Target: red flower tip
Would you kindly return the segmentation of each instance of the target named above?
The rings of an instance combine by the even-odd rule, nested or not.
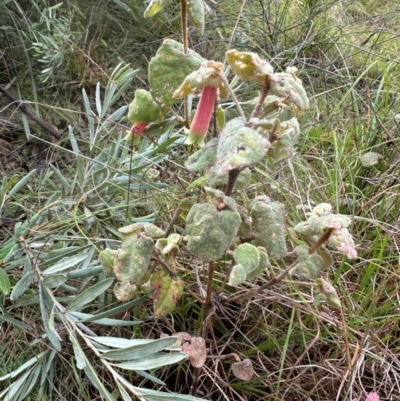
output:
[[[133,126],[131,130],[132,135],[133,133],[133,136],[142,136],[143,133],[148,124],[149,123],[138,123],[134,125]]]

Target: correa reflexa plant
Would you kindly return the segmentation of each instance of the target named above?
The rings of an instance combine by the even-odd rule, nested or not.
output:
[[[349,230],[352,221],[348,216],[334,213],[330,204],[324,203],[317,205],[293,228],[287,227],[285,204],[261,193],[245,200],[241,195],[252,182],[252,170],[257,166],[277,165],[292,157],[300,132],[299,118],[309,107],[310,102],[296,68],[291,66],[284,71],[276,71],[269,61],[254,53],[229,49],[220,60],[207,60],[200,54],[188,48],[186,15],[190,15],[192,21],[201,36],[204,25],[204,10],[202,0],[181,0],[182,26],[182,43],[166,38],[148,65],[149,90],[138,89],[129,109],[128,119],[134,125],[126,139],[166,133],[171,137],[183,138],[190,155],[184,163],[194,181],[187,189],[186,196],[178,206],[171,221],[163,223],[135,223],[119,229],[123,241],[118,249],[104,249],[101,253],[102,264],[107,277],[115,278],[114,293],[119,302],[128,302],[143,292],[154,300],[154,317],[165,316],[173,311],[184,292],[186,284],[179,267],[184,259],[196,270],[201,268],[207,273],[206,290],[195,295],[203,310],[203,325],[198,337],[179,332],[175,345],[185,354],[196,369],[202,368],[207,358],[208,325],[212,320],[213,301],[214,293],[223,291],[214,281],[214,272],[222,269],[227,273],[226,285],[235,287],[263,276],[266,283],[234,296],[224,295],[222,303],[231,303],[254,296],[290,277],[309,287],[316,307],[326,303],[333,308],[341,309],[340,299],[325,273],[333,262],[332,250],[353,259],[357,257],[356,247]],[[260,87],[252,112],[245,113],[231,87],[232,79],[252,82]],[[253,376],[251,360],[238,359],[231,368],[237,379],[248,380]],[[152,0],[145,13],[146,18],[152,16],[169,4],[171,0]],[[223,99],[228,99],[236,105],[236,115],[230,110],[229,119],[225,118]],[[290,229],[292,241],[290,247],[286,237]]]

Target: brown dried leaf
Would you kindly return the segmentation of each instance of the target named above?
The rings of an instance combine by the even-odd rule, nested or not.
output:
[[[254,373],[253,365],[250,359],[246,359],[241,362],[236,362],[232,364],[232,371],[235,377],[241,380],[249,380],[253,377]]]
[[[192,337],[190,344],[188,342],[182,345],[182,351],[186,353],[189,357],[190,362],[193,366],[197,368],[201,368],[204,364],[206,360],[206,356],[207,352],[204,338],[198,337]]]

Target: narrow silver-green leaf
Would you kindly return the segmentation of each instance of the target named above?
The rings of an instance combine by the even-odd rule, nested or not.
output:
[[[84,88],[82,91],[82,92],[84,104],[86,112],[86,116],[88,120],[89,124],[89,131],[90,135],[93,135],[94,133],[94,122],[93,113],[91,109],[90,102],[86,92]],[[74,151],[76,151],[75,148]]]
[[[96,89],[96,93],[95,98],[96,102],[96,106],[98,114],[98,116],[102,117],[102,109],[101,96],[100,87],[101,89],[100,82],[97,82]]]
[[[75,270],[68,272],[67,273],[67,277],[72,279],[81,278],[86,278],[92,276],[94,276],[103,272],[103,270],[102,266],[91,266],[93,267],[89,267]]]
[[[48,275],[60,272],[73,267],[84,261],[88,256],[88,254],[86,253],[80,253],[82,254],[75,255],[71,257],[66,257],[64,258],[59,262],[43,271],[43,275]]]
[[[24,373],[19,379],[14,382],[5,390],[0,394],[0,399],[4,401],[14,401],[18,391],[21,387],[32,371],[30,369],[29,371]]]
[[[10,191],[7,196],[8,199],[11,199],[20,189],[26,185],[34,174],[36,174],[36,169],[35,169],[31,171],[16,184]]]
[[[45,301],[46,295],[44,292],[47,291],[39,281],[39,292],[40,308],[43,322],[47,336],[52,345],[57,351],[61,351],[61,345],[60,341],[58,337],[52,329],[50,325],[51,325],[51,320],[49,316],[48,310],[47,310]]]
[[[98,376],[97,373],[86,356],[82,350],[81,356],[84,360],[85,366],[83,368],[87,376],[95,387],[99,390],[100,394],[108,401],[116,401],[114,397],[108,392],[103,383]],[[69,333],[72,344],[80,350],[80,345],[75,336],[74,332],[66,326]]]
[[[117,382],[118,388],[121,395],[124,401],[132,401],[132,399],[123,387],[119,382]]]
[[[126,348],[134,345],[141,344],[145,344],[153,341],[155,340],[149,339],[127,339],[116,337],[105,337],[99,336],[97,337],[93,337],[92,340],[106,346],[116,348]]]
[[[4,257],[3,262],[6,263],[10,261],[12,257],[16,254],[16,251],[20,248],[20,244],[18,243],[16,244],[13,245],[13,246],[6,256]]]
[[[136,306],[149,299],[146,295],[136,299],[118,306],[107,311],[102,312],[95,315],[90,315],[90,317],[85,318],[84,322],[89,322],[94,321],[112,316],[123,313],[127,310],[131,309]]]
[[[32,330],[32,327],[27,324],[23,322],[13,318],[7,315],[4,315],[0,314],[0,321],[7,322],[12,324],[16,326],[25,330]]]
[[[45,351],[40,353],[27,361],[17,369],[16,370],[1,377],[0,376],[0,381],[15,377],[16,376],[30,367],[34,364],[38,362],[41,358],[49,352],[48,350]]]
[[[148,370],[157,368],[177,363],[185,359],[187,359],[187,355],[182,353],[157,353],[149,356],[144,359],[134,360],[118,363],[113,365],[123,369],[130,370]]]
[[[150,374],[145,371],[141,370],[135,370],[136,373],[145,378],[151,381],[152,381],[157,384],[164,386],[167,384],[154,376]]]
[[[166,337],[168,338],[163,338],[147,343],[134,345],[126,348],[115,350],[107,351],[101,356],[111,361],[129,361],[129,360],[146,358],[151,355],[163,350],[169,347],[176,342],[177,338],[175,337]]]
[[[72,286],[65,284],[64,284],[60,286],[59,289],[65,292],[69,292],[76,293],[78,292],[78,289]]]
[[[105,122],[105,123],[110,122],[115,122],[119,120],[124,114],[125,116],[126,111],[128,108],[127,106],[123,106],[121,107],[109,116]]]
[[[89,361],[87,361],[87,365],[85,366],[84,370],[87,376],[95,387],[96,387],[102,396],[108,401],[116,401],[114,397],[110,394],[98,376],[97,373]]]
[[[66,179],[62,173],[52,164],[50,164],[49,167],[51,168],[58,178],[61,184],[64,189],[65,193],[67,194],[71,193],[71,186]]]
[[[85,356],[83,351],[80,346],[78,341],[77,341],[75,333],[71,331],[70,334],[71,341],[73,346],[74,353],[76,361],[76,366],[77,364],[78,369],[84,369],[86,366]]]
[[[66,275],[58,274],[53,274],[55,275],[51,275],[44,278],[43,283],[47,288],[54,288],[58,287],[63,284],[67,281],[67,277]]]
[[[35,385],[42,368],[39,364],[33,370],[29,376],[27,381],[25,383],[25,387],[21,393],[18,399],[18,401],[25,401],[30,392]]]
[[[100,325],[113,326],[131,326],[138,325],[142,323],[142,321],[127,321],[116,319],[103,318],[93,319],[95,315],[79,312],[74,311],[70,311],[70,314],[78,319],[82,322],[86,322],[89,321]],[[91,320],[86,320],[89,319]]]
[[[110,287],[114,280],[115,279],[107,279],[100,282],[88,288],[71,301],[65,310],[72,311],[78,311],[82,309],[86,305],[102,294]]]
[[[9,292],[11,287],[11,284],[8,276],[4,269],[0,267],[0,292],[1,292],[6,295],[8,295]]]
[[[32,284],[35,272],[33,271],[29,271],[19,280],[13,289],[10,296],[11,300],[15,300],[22,296],[29,287]]]

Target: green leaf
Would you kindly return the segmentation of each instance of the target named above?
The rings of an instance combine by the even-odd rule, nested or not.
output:
[[[112,279],[107,279],[97,283],[91,287],[88,288],[71,301],[68,305],[66,309],[68,311],[78,311],[82,309],[85,305],[92,301],[100,295],[102,294],[110,287],[114,280]]]
[[[128,119],[132,124],[143,123],[148,123],[153,122],[157,120],[162,117],[163,113],[160,107],[153,99],[151,95],[148,91],[142,89],[138,89],[135,93],[135,97],[129,107]]]
[[[144,13],[144,18],[148,18],[152,17],[173,1],[171,0],[151,0],[151,1],[148,6]]]
[[[246,267],[240,264],[233,266],[229,277],[229,281],[228,284],[232,286],[236,286],[242,283],[246,280],[247,276],[247,271]]]
[[[94,126],[94,122],[93,113],[91,109],[90,102],[86,92],[84,88],[82,90],[83,100],[86,112],[86,118],[88,119],[89,125],[89,132],[91,136],[94,135],[95,131]],[[79,153],[80,152],[75,149],[73,149],[75,152]],[[73,147],[74,148],[74,143],[73,145],[72,143]]]
[[[72,279],[81,278],[85,278],[93,276],[100,274],[103,270],[102,266],[92,266],[90,267],[84,268],[71,271],[70,271],[66,273],[68,278]]]
[[[30,286],[32,284],[35,273],[34,271],[29,271],[19,280],[13,289],[10,296],[11,300],[15,300],[22,296],[25,292]]]
[[[10,199],[23,187],[26,186],[29,181],[34,174],[36,174],[36,169],[35,169],[31,171],[24,177],[13,187],[9,193],[8,192],[7,198]]]
[[[67,281],[67,276],[60,274],[55,274],[44,278],[43,283],[47,288],[54,288],[58,287],[63,284]]]
[[[103,383],[98,376],[97,373],[91,364],[89,360],[83,351],[82,351],[79,343],[75,336],[73,331],[66,326],[69,333],[71,342],[72,342],[73,346],[77,348],[77,350],[81,350],[80,356],[84,360],[80,362],[85,365],[83,368],[85,373],[92,383],[98,390],[103,397],[108,401],[116,401],[114,397],[108,392]]]
[[[127,339],[116,337],[107,337],[97,336],[92,338],[92,340],[98,343],[109,347],[118,348],[125,348],[137,345],[145,344],[153,342],[155,340],[149,339]]]
[[[90,315],[82,321],[85,322],[89,322],[94,321],[112,316],[123,313],[124,312],[129,309],[131,309],[136,306],[140,304],[146,300],[148,300],[148,296],[143,296],[141,297],[136,299],[119,306],[116,307],[104,312],[99,313],[95,315]]]
[[[128,321],[115,319],[101,318],[94,319],[95,316],[90,314],[83,313],[74,311],[71,311],[70,314],[78,319],[82,322],[85,322],[89,321],[85,319],[90,319],[90,323],[91,322],[101,325],[112,326],[133,326],[138,325],[142,323],[141,321]]]
[[[172,311],[175,307],[177,302],[181,296],[183,292],[184,288],[183,283],[180,278],[172,279],[170,275],[166,271],[162,270],[158,270],[152,275],[150,283],[153,291],[151,296],[154,301],[154,312],[155,316],[164,316]]]
[[[13,318],[7,315],[1,314],[0,315],[0,321],[7,322],[12,324],[22,329],[27,330],[32,330],[32,327],[27,324],[23,322]]]
[[[228,122],[221,133],[218,145],[216,161],[216,172],[217,176],[223,176],[227,174],[232,170],[242,170],[255,164],[261,160],[266,154],[271,145],[269,141],[251,128],[245,126],[246,121],[242,118],[237,118]]]
[[[102,108],[101,95],[100,91],[101,85],[100,87],[100,82],[97,82],[96,88],[96,92],[95,96],[97,112],[98,112],[98,116],[102,116]]]
[[[194,25],[199,32],[200,35],[203,35],[204,31],[204,7],[203,0],[185,0],[187,4],[189,14]]]
[[[186,354],[180,353],[156,353],[149,356],[144,359],[134,360],[119,363],[112,365],[128,370],[147,370],[154,369],[177,363],[187,358]]]
[[[253,242],[254,245],[263,247],[266,249],[269,256],[277,260],[284,258],[287,254],[287,249],[285,235],[285,205],[279,202],[272,202],[265,197],[261,196],[254,199],[251,209],[251,215],[253,222],[253,228],[255,232],[255,239]]]
[[[194,204],[188,214],[186,220],[186,231],[190,236],[187,245],[189,252],[204,260],[216,260],[222,256],[232,242],[236,235],[241,222],[241,218],[238,212],[230,210],[226,210],[218,211],[214,204],[203,203],[205,204]],[[223,200],[225,204],[234,200],[226,196]]]
[[[22,390],[18,399],[18,401],[24,401],[26,400],[28,395],[34,386],[35,386],[39,376],[42,370],[42,366],[38,365],[30,372],[28,379],[24,384],[24,388]]]
[[[80,253],[82,254],[75,255],[71,257],[66,257],[51,267],[43,271],[43,275],[48,275],[60,272],[73,267],[84,261],[88,256],[88,253]]]
[[[111,361],[117,361],[115,360],[124,361],[129,360],[146,358],[150,355],[158,352],[163,350],[167,348],[176,342],[177,338],[175,337],[168,337],[152,341],[147,343],[134,345],[130,347],[114,350],[108,351],[102,354],[102,358],[103,357]]]
[[[17,376],[22,372],[29,368],[33,365],[39,361],[46,355],[49,353],[49,350],[46,350],[33,357],[24,363],[17,369],[16,370],[1,377],[0,376],[0,381],[3,381]]]
[[[13,248],[16,244],[15,240],[14,238],[10,238],[7,242],[3,243],[3,244],[0,250],[0,261],[6,259],[7,255],[13,250]]]
[[[149,65],[149,78],[152,98],[166,111],[174,104],[179,101],[173,97],[175,91],[190,73],[198,69],[205,60],[197,53],[191,50],[185,56],[182,44],[171,39],[166,39],[158,50],[155,57],[152,58]]]
[[[53,324],[54,326],[54,321],[52,324],[46,306],[45,298],[48,295],[44,292],[47,291],[43,285],[39,281],[39,291],[40,307],[42,318],[46,333],[50,342],[57,351],[61,351],[61,344],[57,334],[52,330],[54,329],[49,325]]]
[[[74,332],[70,332],[70,339],[73,335],[75,338],[71,340],[73,347],[76,363],[78,369],[84,369],[86,366],[85,356],[84,353],[79,345]]]
[[[152,381],[157,384],[161,385],[162,386],[166,386],[166,383],[162,381],[150,374],[145,371],[141,370],[135,370],[136,373],[145,378]]]
[[[218,143],[218,139],[214,138],[205,145],[198,150],[188,158],[185,164],[186,168],[193,172],[198,172],[206,169],[213,165],[216,159]]]
[[[260,59],[256,53],[248,52],[240,52],[234,49],[230,49],[226,54],[226,59],[234,73],[243,80],[248,81],[257,82],[264,85],[266,81],[266,77],[273,74],[273,68],[270,63],[264,60]]]
[[[248,273],[256,269],[260,261],[260,252],[255,246],[248,243],[245,243],[240,245],[235,249],[234,254],[234,258],[237,264],[240,264],[246,267]]]
[[[125,114],[128,107],[127,106],[123,106],[121,107],[110,115],[103,123],[103,129],[107,129],[112,125],[119,121]]]
[[[132,401],[132,399],[126,391],[119,382],[117,382],[118,388],[121,395],[123,399],[123,401]]]
[[[22,387],[25,381],[26,381],[32,370],[29,371],[24,373],[19,379],[14,382],[0,394],[0,399],[6,401],[13,401],[17,399],[17,392],[22,389]]]
[[[0,267],[0,290],[3,294],[8,295],[9,292],[11,287],[11,284],[8,276],[4,269]]]
[[[84,367],[84,371],[87,376],[95,387],[97,388],[100,393],[105,399],[107,401],[116,401],[115,399],[108,391],[105,387],[103,383],[98,376],[97,373],[86,357],[85,358],[86,366]]]

